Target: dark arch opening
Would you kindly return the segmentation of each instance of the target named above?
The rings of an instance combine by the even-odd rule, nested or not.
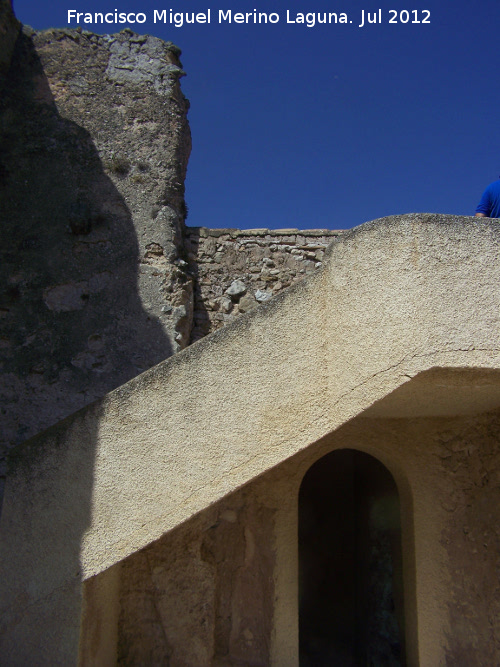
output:
[[[377,459],[360,451],[343,449],[331,452],[314,463],[303,478],[299,498],[299,639],[301,667],[394,667],[405,666],[403,591],[400,508],[398,491],[392,475]]]

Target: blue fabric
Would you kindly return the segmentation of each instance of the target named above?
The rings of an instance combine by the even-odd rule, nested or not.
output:
[[[486,217],[495,218],[500,218],[500,180],[497,180],[486,188],[476,209],[476,213],[483,213]]]

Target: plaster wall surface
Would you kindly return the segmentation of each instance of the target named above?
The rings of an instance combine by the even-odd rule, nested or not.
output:
[[[262,497],[246,490],[231,495],[228,499],[207,510],[174,531],[170,539],[161,539],[153,545],[124,561],[121,566],[121,588],[119,600],[118,646],[119,664],[213,665],[220,667],[234,665],[270,665],[271,661],[275,562],[274,521],[278,505],[277,498]]]
[[[498,581],[500,526],[498,494],[500,420],[498,411],[461,415],[462,406],[450,394],[444,414],[427,415],[425,391],[442,398],[453,385],[444,373],[415,388],[421,399],[412,418],[397,418],[398,391],[383,400],[385,412],[395,416],[373,417],[360,416],[187,521],[145,549],[121,562],[119,592],[116,596],[117,618],[117,644],[120,664],[156,664],[167,661],[172,665],[277,665],[288,667],[298,664],[299,574],[297,535],[299,489],[305,473],[328,452],[345,449],[363,451],[383,462],[397,481],[401,503],[407,665],[494,665],[500,656],[499,591]],[[469,376],[469,388],[483,380],[473,372]],[[341,514],[350,511],[343,506],[331,506],[328,511]],[[88,581],[95,590],[103,573]],[[95,594],[89,589],[84,595],[91,598]]]
[[[0,532],[3,652],[9,656],[23,644],[29,653],[43,638],[60,632],[65,589],[74,611],[65,614],[73,620],[81,602],[73,593],[80,584],[147,546],[206,508],[370,409],[374,417],[383,415],[382,399],[403,386],[401,401],[410,415],[420,413],[404,389],[411,379],[432,368],[451,369],[484,369],[475,382],[444,378],[444,387],[457,388],[462,413],[467,411],[468,395],[473,396],[473,412],[496,409],[500,401],[494,370],[499,367],[500,309],[498,246],[500,234],[497,222],[435,215],[407,215],[375,221],[345,233],[330,246],[324,265],[307,279],[135,379],[23,446],[13,458]],[[65,651],[78,644],[77,621],[69,627]],[[447,403],[441,399],[425,408],[442,416]],[[434,564],[422,564],[432,583]],[[277,628],[290,622],[277,614]]]

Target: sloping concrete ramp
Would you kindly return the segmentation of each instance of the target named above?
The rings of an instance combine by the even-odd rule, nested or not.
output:
[[[412,214],[369,222],[346,233],[331,245],[321,270],[239,320],[162,363],[20,447],[12,457],[0,528],[1,655],[3,665],[67,665],[77,663],[82,613],[82,583],[147,546],[226,496],[366,413],[367,418],[414,416],[447,410],[427,392],[412,392],[412,378],[431,369],[481,369],[482,379],[475,391],[465,382],[453,395],[451,414],[498,410],[500,395],[496,371],[500,369],[500,227],[497,221],[440,215]],[[298,664],[293,657],[282,658],[276,650],[271,664]],[[419,650],[415,646],[410,662],[417,665]],[[396,396],[389,409],[383,398]]]

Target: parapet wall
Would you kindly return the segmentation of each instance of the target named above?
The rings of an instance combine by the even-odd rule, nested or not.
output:
[[[190,271],[193,276],[195,285],[193,323],[191,343],[234,320],[239,314],[247,312],[321,267],[325,249],[332,240],[344,232],[336,230],[320,229],[305,230],[291,229],[252,229],[248,230],[228,229],[210,229],[202,227],[186,227],[185,232],[185,243]]]

